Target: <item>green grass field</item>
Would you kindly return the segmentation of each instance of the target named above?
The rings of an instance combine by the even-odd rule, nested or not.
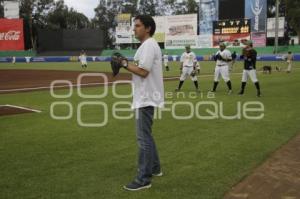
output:
[[[231,75],[235,93],[230,96],[226,95],[226,90],[223,81],[220,85],[215,99],[207,99],[206,94],[202,97],[184,99],[175,95],[168,97],[167,101],[178,102],[186,100],[194,104],[200,101],[207,101],[224,102],[224,115],[234,114],[237,110],[237,102],[259,101],[265,105],[264,119],[260,120],[248,120],[244,118],[237,120],[216,119],[212,120],[200,120],[196,118],[178,121],[173,118],[170,112],[164,112],[162,120],[156,120],[153,131],[161,158],[162,166],[165,176],[153,178],[153,185],[151,189],[135,193],[123,191],[122,187],[134,178],[136,171],[137,145],[135,139],[134,120],[121,120],[113,119],[111,111],[113,103],[118,101],[112,94],[109,87],[109,95],[103,99],[83,99],[77,96],[76,88],[72,98],[64,99],[53,99],[48,91],[41,91],[0,95],[0,104],[11,104],[39,109],[42,113],[27,114],[1,117],[0,122],[0,198],[7,199],[26,198],[67,198],[77,199],[82,198],[96,199],[103,198],[173,198],[220,199],[235,184],[249,174],[278,148],[300,132],[300,95],[298,91],[300,86],[300,63],[295,63],[294,73],[289,74],[275,72],[271,75],[259,74],[263,94],[263,98],[256,98],[254,86],[249,82],[245,96],[236,95],[240,86],[240,74]],[[76,117],[78,104],[87,101],[101,101],[108,104],[108,124],[101,128],[88,128],[78,126]],[[0,64],[1,69],[32,69],[81,70],[78,64],[57,63],[51,64],[18,64],[13,66],[9,64]],[[74,115],[70,120],[60,121],[50,118],[50,105],[56,101],[67,101],[72,103],[74,110]],[[96,106],[83,108],[83,122],[94,122],[101,121],[104,114],[102,109]],[[212,76],[200,76],[201,91],[208,91],[212,85]],[[90,64],[89,71],[108,71],[108,64]],[[177,87],[178,81],[166,81],[165,86],[166,92],[171,92]],[[206,62],[202,64],[203,74],[209,74],[213,69],[213,62]],[[103,91],[102,87],[84,88],[85,93],[95,94]],[[187,107],[179,105],[176,109],[176,115],[187,115]],[[183,88],[186,95],[194,89],[191,81],[187,81]],[[131,88],[127,85],[119,85],[118,93],[129,93]],[[56,115],[65,115],[69,112],[62,106],[54,110]],[[165,75],[170,76],[178,75],[177,64],[173,63],[172,72]],[[259,63],[259,68],[264,64],[286,64],[274,62],[272,63]],[[68,90],[60,90],[56,92],[63,94]],[[241,64],[234,70],[239,73]],[[201,108],[200,112],[205,113],[205,108]],[[129,103],[132,99],[126,99]]]

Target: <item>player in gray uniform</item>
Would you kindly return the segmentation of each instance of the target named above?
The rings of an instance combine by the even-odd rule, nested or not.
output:
[[[177,89],[174,91],[180,91],[182,87],[184,82],[188,76],[190,76],[192,81],[193,81],[197,92],[199,92],[199,88],[198,83],[196,71],[197,59],[195,53],[191,51],[191,48],[188,44],[186,47],[186,52],[183,53],[180,60],[181,64],[181,66],[180,71],[181,69],[181,75],[179,85]]]
[[[231,81],[229,75],[229,65],[232,60],[231,53],[227,48],[226,50],[226,44],[222,42],[221,44],[220,42],[220,50],[214,55],[214,59],[216,62],[216,66],[214,76],[214,81],[213,90],[212,88],[211,92],[216,92],[217,87],[219,83],[221,77],[223,78],[226,83],[228,87],[228,94],[231,94],[232,92],[232,86]]]
[[[81,63],[82,68],[87,68],[87,56],[84,50],[82,50],[80,55],[79,58],[79,59]]]

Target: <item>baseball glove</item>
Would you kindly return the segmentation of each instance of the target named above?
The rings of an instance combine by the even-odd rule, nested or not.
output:
[[[196,70],[193,70],[191,74],[192,77],[195,77],[197,73]]]
[[[123,67],[122,62],[124,60],[126,60],[128,63],[128,61],[121,53],[115,52],[111,57],[111,67],[113,75],[113,77],[117,76],[118,75],[121,68]]]

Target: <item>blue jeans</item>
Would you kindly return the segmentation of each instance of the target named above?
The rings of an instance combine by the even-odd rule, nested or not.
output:
[[[147,107],[140,108],[136,110],[136,129],[137,141],[139,149],[138,160],[138,173],[136,181],[140,184],[144,185],[151,182],[152,173],[156,173],[160,172],[160,163],[158,153],[156,147],[155,142],[152,136],[152,128],[154,111],[154,107],[149,106]]]

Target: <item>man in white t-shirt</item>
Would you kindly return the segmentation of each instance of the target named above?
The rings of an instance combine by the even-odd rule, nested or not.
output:
[[[136,179],[124,187],[124,190],[135,191],[151,187],[151,180],[152,176],[162,176],[160,161],[154,140],[152,134],[152,128],[154,112],[155,107],[160,108],[164,108],[164,86],[163,81],[162,58],[161,50],[157,42],[151,37],[155,34],[156,25],[152,17],[148,15],[138,15],[134,21],[134,27],[135,37],[141,42],[141,46],[138,49],[134,57],[134,63],[130,63],[126,60],[122,60],[122,66],[132,73],[133,95],[133,100],[132,107],[136,112],[136,128],[137,140],[139,149],[138,162],[138,173]]]
[[[188,76],[190,76],[192,81],[193,81],[197,92],[199,89],[196,71],[197,59],[195,53],[191,51],[191,48],[188,44],[186,47],[186,52],[183,53],[180,59],[181,65],[181,69],[180,67],[181,73],[180,80],[178,88],[177,87],[176,91],[180,91],[184,82]]]
[[[217,87],[219,83],[221,76],[226,83],[228,88],[228,94],[231,94],[232,92],[232,86],[231,81],[229,75],[229,64],[232,60],[231,52],[230,51],[226,49],[226,44],[222,42],[221,44],[220,42],[220,48],[217,52],[214,57],[214,59],[216,62],[216,64],[214,76],[214,83],[213,88],[211,92],[216,92]]]

